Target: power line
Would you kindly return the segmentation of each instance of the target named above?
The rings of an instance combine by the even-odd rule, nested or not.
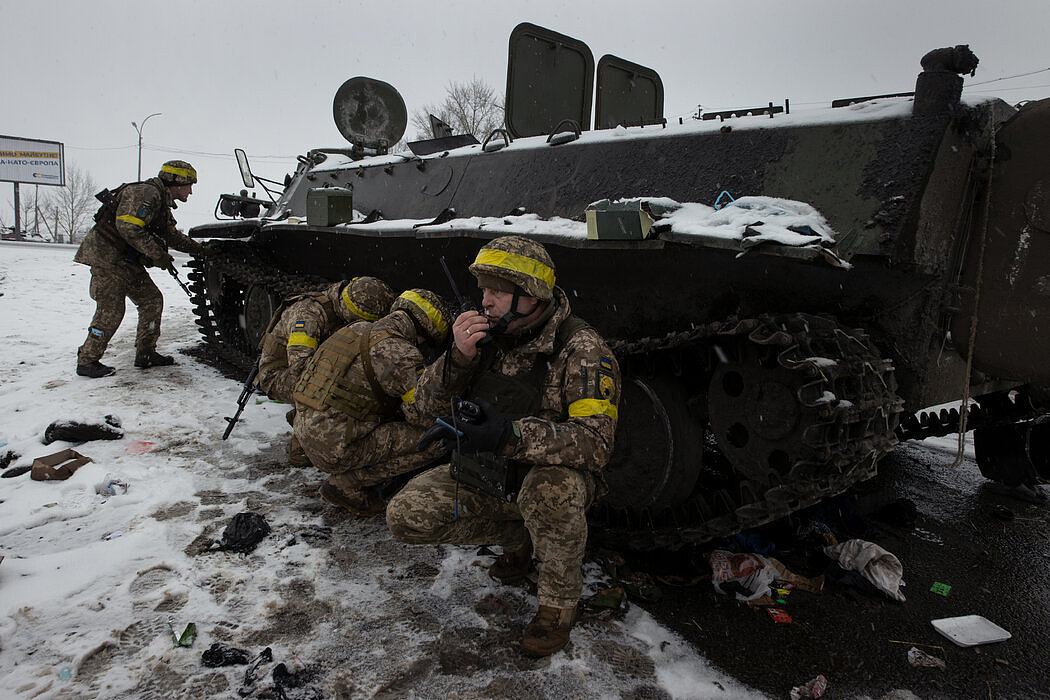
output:
[[[124,146],[75,146],[66,144],[65,147],[72,150],[100,151],[109,150],[124,150],[137,148],[136,144]]]
[[[203,151],[186,148],[160,145],[152,145],[143,143],[143,150],[158,152],[167,152],[206,157],[222,158],[231,160],[235,158],[232,153],[222,153]],[[137,144],[121,146],[78,146],[65,144],[66,149],[82,151],[111,151],[137,149]],[[283,161],[295,160],[297,156],[267,155],[252,155],[250,159],[259,161],[268,160]]]
[[[180,147],[157,145],[144,145],[143,148],[148,150],[169,152],[195,156],[234,159],[233,153],[229,152],[222,153],[196,150]],[[252,155],[250,160],[262,160],[266,159],[287,160],[295,160],[296,156],[272,155]]]
[[[975,83],[971,83],[966,87],[973,87],[992,83],[1022,77],[1038,74],[1043,72],[1050,71],[1050,68],[1045,68],[1023,73]]]
[[[1040,88],[1045,88],[1050,87],[1050,84],[1026,86],[1007,88],[1000,88],[980,90],[975,92],[983,94],[994,94],[1002,92],[1025,90],[1030,90]]]
[[[1050,84],[1036,85],[978,90],[972,91],[981,94],[993,94],[1001,92],[1024,90],[1030,90],[1050,87]],[[791,100],[791,107],[821,106],[830,106],[832,99],[825,100],[807,101],[806,102]],[[1050,69],[1050,68],[1038,71],[985,82],[969,84],[964,85],[963,90],[969,90],[974,87],[1004,80],[1040,73]],[[704,112],[727,111],[732,108],[715,109],[713,108],[709,109],[705,107]]]

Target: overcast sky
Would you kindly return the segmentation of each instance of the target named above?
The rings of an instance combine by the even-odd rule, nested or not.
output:
[[[101,188],[136,180],[138,136],[131,123],[159,111],[143,127],[142,176],[154,175],[163,161],[180,157],[197,167],[201,183],[175,214],[183,228],[212,221],[217,195],[241,189],[232,150],[245,148],[257,174],[279,181],[309,147],[345,145],[332,120],[332,96],[345,79],[362,74],[389,82],[401,92],[409,111],[441,101],[446,83],[480,77],[503,92],[506,83],[507,39],[518,22],[529,21],[585,41],[597,60],[608,53],[654,68],[663,77],[666,117],[689,116],[701,104],[707,111],[791,100],[792,112],[842,97],[912,90],[922,55],[931,49],[967,42],[981,60],[975,76],[965,94],[998,94],[1011,103],[1050,96],[1050,51],[1045,47],[1050,5],[1046,0],[884,0],[860,3],[847,0],[736,1],[538,0],[511,3],[498,0],[384,1],[267,0],[139,0],[0,0],[0,84],[3,90],[0,135],[64,142],[67,165],[87,171]],[[12,226],[12,183],[0,183],[0,220]],[[21,196],[33,197],[33,187],[24,184]]]

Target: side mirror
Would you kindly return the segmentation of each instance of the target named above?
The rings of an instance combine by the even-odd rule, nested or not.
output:
[[[254,178],[251,172],[247,157],[243,149],[237,148],[235,151],[235,155],[244,185],[248,188],[251,188],[255,186]]]

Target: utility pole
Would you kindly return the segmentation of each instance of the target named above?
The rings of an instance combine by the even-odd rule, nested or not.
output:
[[[14,234],[16,240],[21,240],[22,238],[21,228],[22,224],[20,220],[20,202],[19,183],[14,181]]]
[[[142,141],[142,131],[147,120],[153,116],[157,116],[162,113],[153,113],[141,120],[141,124],[137,124],[133,120],[131,123],[138,133],[138,160],[137,181],[141,181],[141,163]]]

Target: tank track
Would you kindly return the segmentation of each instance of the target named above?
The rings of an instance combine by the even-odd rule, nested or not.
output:
[[[328,282],[318,276],[299,276],[286,274],[261,257],[244,242],[233,240],[209,241],[207,257],[193,258],[189,263],[189,285],[196,323],[204,340],[219,357],[247,372],[255,362],[257,349],[249,346],[240,324],[239,316],[245,293],[252,286],[261,285],[278,298],[284,298],[320,288]],[[209,296],[208,283],[221,286],[221,290],[214,299]]]
[[[1016,389],[988,394],[973,398],[970,407],[965,410],[967,431],[1015,424],[1036,419],[1046,414],[1046,407],[1042,406],[1029,395],[1027,386]],[[932,437],[939,437],[958,432],[961,425],[963,411],[956,407],[913,413],[902,418],[896,432],[901,441],[926,439]]]
[[[864,331],[844,329],[832,319],[802,313],[730,320],[660,337],[610,343],[622,364],[653,363],[655,355],[670,353],[689,356],[706,355],[717,345],[749,342],[773,351],[779,367],[803,380],[798,399],[805,409],[820,417],[801,438],[821,460],[795,463],[785,474],[752,478],[732,466],[708,435],[704,467],[696,489],[684,503],[660,511],[616,509],[599,504],[590,512],[591,532],[597,540],[636,550],[671,549],[724,537],[765,524],[839,494],[851,486],[875,476],[878,460],[898,442],[895,432],[903,401],[897,396],[892,364],[877,353]]]
[[[897,416],[901,410],[891,364],[879,356],[862,330],[846,331],[829,318],[797,314],[732,320],[695,326],[689,331],[638,339],[613,339],[608,343],[623,365],[638,368],[707,354],[716,342],[747,342],[778,348],[781,366],[812,379],[810,385],[827,413],[826,427],[814,438],[827,457],[815,473],[812,465],[801,465],[781,480],[751,479],[733,469],[709,439],[701,482],[686,502],[657,512],[614,509],[598,504],[590,515],[592,534],[599,540],[638,550],[670,549],[727,536],[762,525],[833,496],[875,475],[878,459],[896,444]],[[239,241],[212,242],[206,259],[191,259],[189,277],[196,320],[203,338],[220,357],[247,372],[255,360],[255,348],[249,348],[236,313],[247,288],[261,284],[281,299],[327,285],[323,278],[287,275]],[[208,298],[208,280],[222,279],[222,289],[217,299]]]

